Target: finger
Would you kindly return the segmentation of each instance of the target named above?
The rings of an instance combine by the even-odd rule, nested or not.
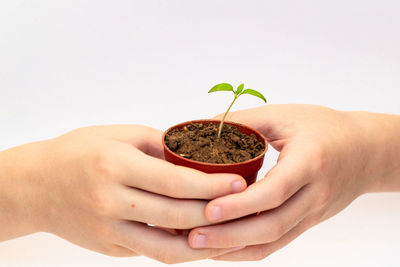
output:
[[[265,120],[271,116],[267,115],[272,111],[270,107],[272,106],[270,104],[269,106],[253,108],[248,109],[244,109],[232,112],[229,112],[226,117],[226,121],[232,121],[248,125],[254,128],[260,126],[260,122],[266,123],[270,123],[270,122],[272,118],[268,120]],[[218,120],[222,119],[225,114],[223,113],[222,113],[212,118]]]
[[[265,178],[250,186],[244,191],[240,193],[228,195],[211,201],[207,206],[205,212],[207,219],[211,222],[219,222],[242,217],[251,214],[275,208],[281,205],[307,183],[309,178],[308,171],[300,154],[294,156],[283,157],[269,172]]]
[[[306,218],[301,222],[293,228],[282,237],[280,239],[270,243],[259,245],[255,245],[244,248],[235,252],[229,253],[219,256],[213,258],[214,260],[223,261],[256,261],[261,260],[267,257],[271,254],[287,245],[288,244],[314,225],[313,220]]]
[[[119,169],[123,170],[121,182],[126,185],[155,193],[165,195],[176,198],[207,199],[211,199],[229,194],[243,191],[246,187],[246,182],[241,176],[234,174],[208,174],[189,168],[175,165],[165,161],[151,157],[131,147],[126,147],[126,149],[120,149],[119,154],[121,165]]]
[[[271,145],[275,147],[276,141],[286,139],[293,133],[293,118],[284,114],[290,114],[285,110],[292,108],[291,105],[268,105],[266,106],[241,110],[233,112],[228,113],[226,120],[235,122],[245,124],[261,132],[265,136],[267,140]],[[223,114],[219,114],[218,116],[214,117],[214,119],[222,119]]]
[[[191,249],[188,245],[185,236],[174,236],[162,230],[139,223],[135,222],[120,222],[118,226],[118,235],[119,245],[136,251],[140,254],[168,264],[171,264],[215,257],[241,248],[227,249]]]
[[[202,227],[194,229],[190,232],[188,239],[190,246],[194,248],[226,248],[262,244],[272,242],[281,238],[286,233],[300,222],[306,216],[310,213],[314,200],[314,194],[310,194],[310,186],[305,186],[281,206],[275,209],[267,211],[261,214],[218,225]]]
[[[164,158],[163,153],[163,148],[161,140],[162,132],[159,130],[144,126],[140,125],[126,124],[120,124],[118,125],[108,125],[85,127],[76,130],[71,132],[70,135],[74,132],[78,133],[82,131],[86,132],[88,137],[89,135],[92,139],[100,137],[112,139],[120,142],[125,143],[132,145],[136,147],[145,153],[158,158]]]
[[[116,139],[125,143],[129,143],[141,151],[150,156],[155,157],[160,159],[164,159],[164,155],[162,141],[162,136],[163,132],[157,129],[152,128],[144,126],[132,125],[120,125],[118,128],[119,132],[116,138]]]
[[[136,137],[135,140],[131,140],[131,144],[132,143],[136,142],[136,147],[147,155],[161,159],[164,159],[164,154],[162,142],[162,136],[163,132],[159,130],[148,127],[141,126],[141,135],[140,137]]]
[[[118,192],[118,199],[113,200],[112,209],[118,219],[137,221],[165,228],[182,229],[188,229],[204,225],[208,225],[209,223],[205,217],[203,212],[207,202],[202,200],[184,200],[172,198],[148,192],[134,188],[124,187]]]

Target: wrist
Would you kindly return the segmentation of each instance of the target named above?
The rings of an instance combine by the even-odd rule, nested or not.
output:
[[[16,147],[0,152],[0,241],[10,239],[29,234],[41,231],[41,222],[44,218],[42,213],[43,207],[41,203],[44,191],[42,185],[40,173],[40,169],[42,166],[40,153],[41,153],[41,142],[37,142]]]
[[[391,192],[400,191],[400,116],[396,115],[362,112],[350,112],[351,116],[357,121],[358,132],[360,133],[362,142],[365,149],[360,151],[366,151],[365,156],[367,159],[365,169],[365,179],[369,182],[364,193],[373,192]]]

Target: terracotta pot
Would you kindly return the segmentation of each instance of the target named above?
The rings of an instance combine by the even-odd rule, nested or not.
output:
[[[220,120],[194,120],[192,121],[184,122],[174,126],[165,131],[162,137],[162,141],[164,149],[164,155],[166,160],[174,164],[193,168],[208,173],[232,173],[239,174],[246,179],[248,186],[256,181],[257,175],[259,170],[262,166],[264,159],[264,157],[268,147],[268,143],[263,135],[257,131],[245,125],[232,122],[225,122],[225,124],[236,126],[240,132],[249,135],[254,133],[259,141],[264,143],[265,149],[262,154],[254,158],[244,162],[229,164],[222,164],[208,163],[196,161],[182,157],[170,150],[165,143],[165,135],[171,130],[176,128],[180,129],[191,123],[214,123],[219,124]]]

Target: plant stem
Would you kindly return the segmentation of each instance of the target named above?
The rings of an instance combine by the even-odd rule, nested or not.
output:
[[[225,113],[223,117],[219,126],[218,133],[218,138],[220,138],[222,130],[223,124],[227,115],[231,108],[234,103],[238,97],[239,96],[235,94],[234,99],[229,107]]]

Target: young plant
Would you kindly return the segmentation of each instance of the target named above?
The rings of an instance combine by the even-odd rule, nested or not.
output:
[[[243,90],[244,89],[244,85],[243,83],[238,86],[235,92],[232,85],[227,83],[216,84],[212,89],[210,89],[208,93],[210,93],[218,91],[232,91],[234,94],[234,99],[225,113],[220,123],[218,131],[218,138],[220,138],[221,133],[224,121],[233,104],[234,104],[238,97],[244,94],[249,94],[257,97],[261,99],[266,103],[267,102],[264,96],[259,92],[255,90],[251,89],[247,89]]]

